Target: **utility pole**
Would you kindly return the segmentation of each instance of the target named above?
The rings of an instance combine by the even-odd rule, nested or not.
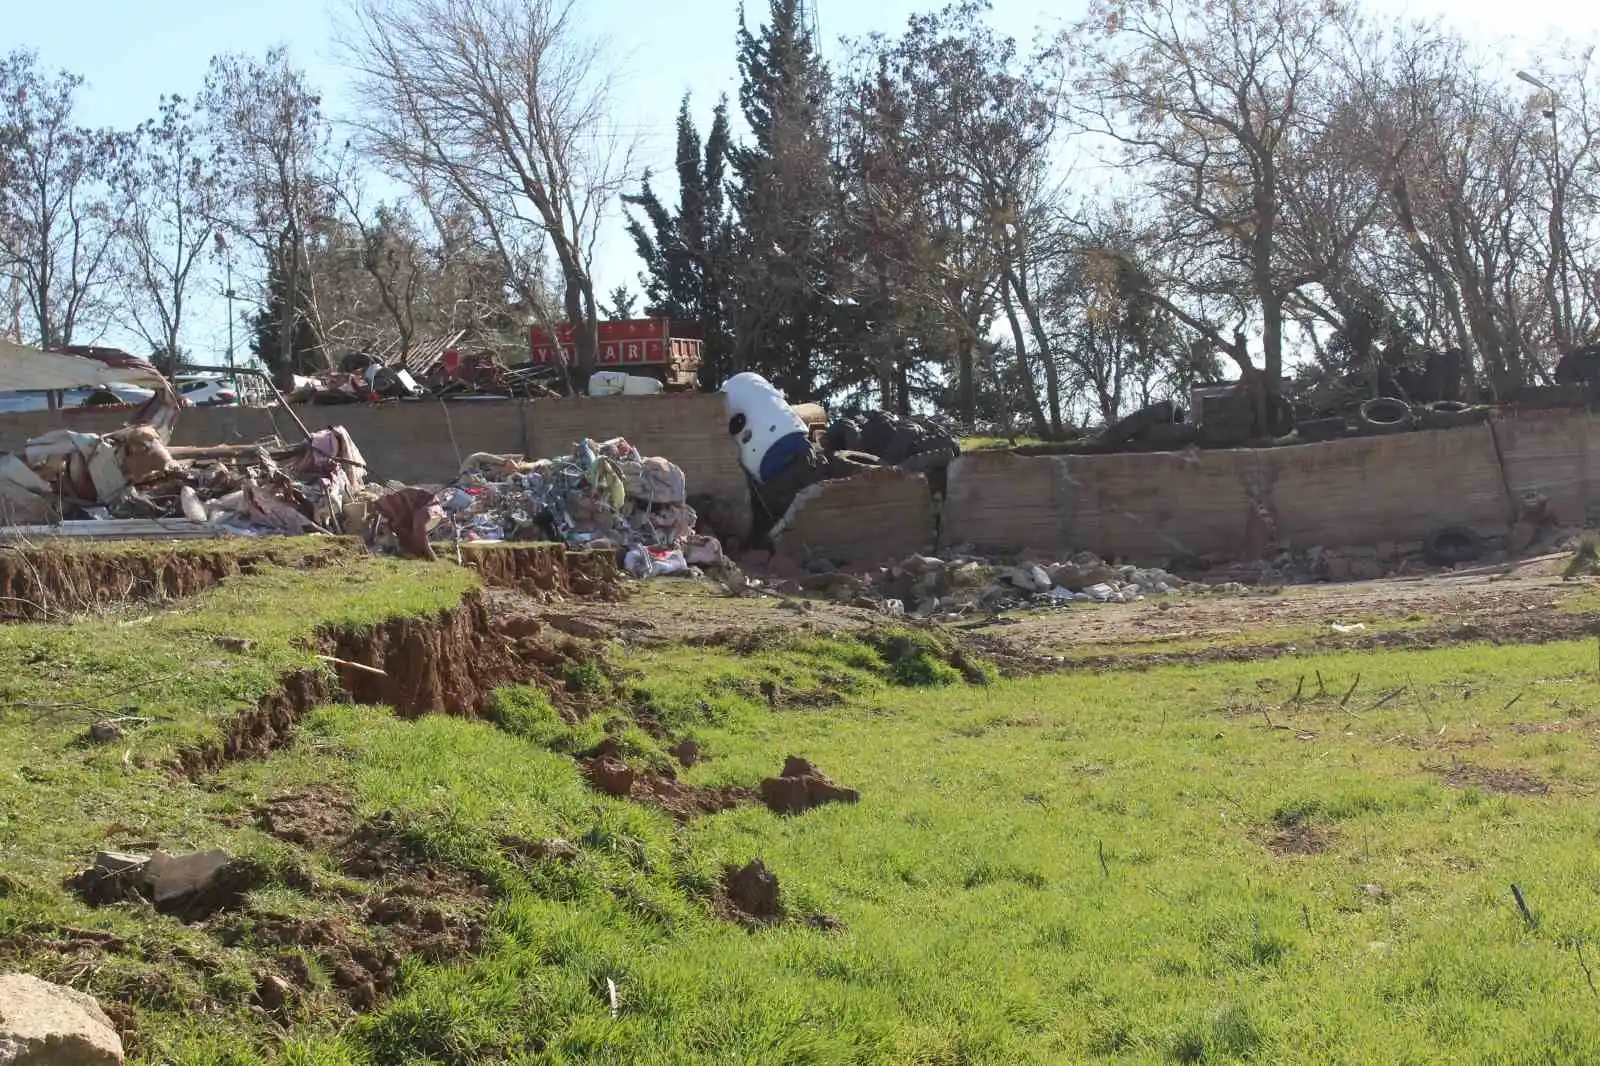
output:
[[[231,258],[225,264],[226,287],[225,296],[227,302],[228,330],[227,364],[229,371],[229,386],[238,396],[238,384],[237,377],[234,373],[235,365],[235,343],[234,334],[235,326],[233,305],[236,293],[232,283]]]
[[[1571,296],[1565,261],[1564,204],[1564,180],[1562,175],[1559,134],[1559,115],[1560,95],[1555,89],[1527,71],[1517,70],[1516,76],[1549,96],[1549,108],[1542,111],[1542,116],[1550,121],[1552,138],[1551,157],[1552,203],[1549,222],[1552,282],[1550,290],[1553,333],[1559,354],[1567,354],[1571,346],[1568,325]]]

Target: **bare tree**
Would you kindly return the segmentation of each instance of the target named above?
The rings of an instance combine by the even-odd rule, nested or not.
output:
[[[259,353],[281,374],[291,372],[297,361],[296,337],[321,334],[320,322],[306,321],[315,305],[314,282],[306,263],[310,233],[330,211],[327,148],[330,128],[321,111],[320,98],[283,48],[274,48],[259,59],[235,55],[214,58],[200,100],[209,122],[215,162],[223,185],[220,225],[254,249],[264,263],[262,302],[277,318],[275,351]]]
[[[470,209],[505,261],[512,282],[533,314],[542,314],[543,280],[515,269],[545,246],[559,271],[565,317],[574,328],[578,372],[585,376],[596,364],[598,307],[590,268],[601,221],[630,178],[631,144],[607,127],[607,88],[599,42],[581,34],[575,0],[355,0],[344,42],[364,108],[358,122],[370,150],[394,173],[442,186]]]
[[[125,268],[122,279],[126,316],[164,363],[164,371],[175,371],[182,351],[182,330],[191,288],[214,236],[218,209],[218,183],[210,162],[197,107],[176,96],[161,99],[158,117],[141,125],[134,133],[131,149],[115,179],[120,242]]]
[[[0,59],[0,155],[0,171],[9,177],[0,186],[0,268],[17,280],[30,322],[32,339],[47,348],[75,343],[85,329],[98,330],[105,325],[113,262],[111,251],[117,225],[108,207],[103,176],[115,165],[124,140],[112,133],[84,128],[74,122],[75,95],[83,79],[65,72],[51,76],[40,70],[33,54],[17,51]]]
[[[1164,278],[1146,292],[1233,359],[1246,377],[1276,391],[1284,366],[1286,307],[1297,290],[1318,280],[1282,241],[1287,161],[1297,133],[1325,99],[1330,46],[1344,46],[1351,12],[1337,4],[1300,0],[1216,4],[1205,0],[1097,0],[1081,29],[1083,74],[1077,116],[1088,130],[1113,138],[1170,215],[1170,240],[1193,252],[1186,276]],[[1182,305],[1185,292],[1198,298],[1231,301],[1237,318],[1233,337]],[[1262,338],[1262,365],[1257,369],[1245,342],[1247,324],[1258,321]]]

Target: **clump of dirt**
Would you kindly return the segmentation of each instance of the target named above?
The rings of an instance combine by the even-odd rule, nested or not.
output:
[[[631,768],[613,754],[602,753],[580,762],[580,768],[595,790],[617,798],[624,798],[660,808],[679,821],[729,810],[754,803],[756,796],[755,790],[733,786],[717,788],[692,785],[679,781],[668,773],[642,772]]]
[[[783,916],[778,878],[758,858],[741,867],[731,866],[725,867],[723,882],[724,900],[735,919],[748,924],[769,925],[778,922]]]
[[[840,787],[808,761],[797,757],[789,756],[779,776],[763,780],[759,789],[761,800],[771,810],[778,814],[797,815],[822,805],[835,802],[853,804],[859,802],[860,794],[857,790]]]
[[[342,792],[324,785],[313,785],[304,789],[274,797],[261,806],[256,813],[256,823],[261,830],[277,838],[310,850],[329,850],[348,841],[354,834],[356,827],[356,813],[352,801]]]
[[[685,739],[668,749],[668,753],[678,760],[683,767],[690,768],[706,760],[700,745],[692,739]]]
[[[1314,825],[1303,811],[1280,812],[1263,836],[1262,843],[1274,854],[1280,857],[1317,855],[1326,851],[1332,835]]]
[[[1526,771],[1508,768],[1492,768],[1466,764],[1458,764],[1449,768],[1429,768],[1431,772],[1443,774],[1443,785],[1454,788],[1469,788],[1509,795],[1532,796],[1546,796],[1550,794],[1551,788],[1549,784],[1538,777]]]
[[[616,798],[626,798],[630,796],[637,776],[623,761],[610,756],[598,756],[581,764],[583,772],[593,788],[603,793]]]

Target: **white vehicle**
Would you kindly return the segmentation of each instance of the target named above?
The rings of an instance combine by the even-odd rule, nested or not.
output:
[[[230,381],[225,376],[218,374],[180,374],[173,378],[174,388],[186,405],[197,406],[231,405],[238,402],[238,396]]]
[[[128,384],[108,384],[110,385],[63,390],[61,397],[61,408],[118,404],[142,405],[154,396],[153,390]],[[22,412],[48,410],[48,393],[40,391],[0,392],[0,412]]]

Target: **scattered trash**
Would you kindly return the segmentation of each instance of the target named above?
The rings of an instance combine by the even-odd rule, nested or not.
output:
[[[8,526],[17,531],[44,525],[63,535],[163,537],[238,534],[332,532],[340,529],[344,507],[364,489],[366,462],[349,433],[340,426],[312,433],[298,446],[275,439],[254,444],[173,448],[169,443],[179,400],[151,367],[150,372],[163,389],[125,427],[103,435],[59,428],[27,440],[20,454],[0,454],[0,503]]]
[[[1367,627],[1364,623],[1348,624],[1333,623],[1330,628],[1336,633],[1343,635],[1350,635],[1362,633],[1366,631]]]

